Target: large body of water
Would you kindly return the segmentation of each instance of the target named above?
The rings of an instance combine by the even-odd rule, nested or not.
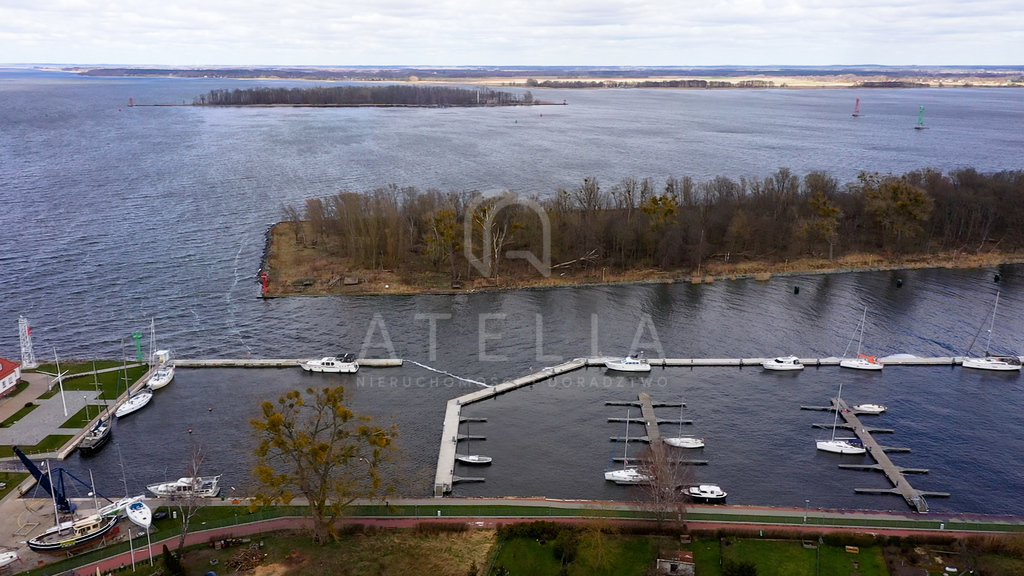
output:
[[[992,311],[993,270],[858,274],[690,285],[619,286],[446,296],[343,297],[260,300],[255,280],[265,231],[285,205],[343,189],[362,190],[391,183],[448,189],[509,189],[544,194],[595,175],[608,185],[625,176],[763,176],[784,165],[800,173],[824,168],[846,181],[859,172],[974,166],[985,171],[1024,168],[1024,92],[1010,90],[534,91],[539,98],[570,102],[566,107],[432,110],[126,108],[129,96],[139,103],[181,102],[209,89],[253,85],[243,81],[81,78],[57,73],[0,70],[0,287],[0,355],[18,358],[17,317],[31,320],[37,355],[119,357],[122,339],[156,321],[158,342],[184,357],[304,357],[360,349],[369,337],[370,354],[385,355],[383,327],[398,354],[477,381],[494,382],[558,362],[554,357],[626,353],[638,332],[648,351],[660,345],[668,357],[823,356],[842,354],[865,305],[869,311],[864,345],[874,354],[960,355]],[[604,406],[604,400],[633,398],[642,388],[664,401],[684,399],[693,432],[709,439],[697,478],[722,483],[734,503],[904,509],[897,498],[853,495],[853,488],[885,485],[882,475],[837,470],[837,459],[812,449],[825,413],[800,412],[800,404],[825,404],[841,381],[850,402],[882,402],[892,408],[878,424],[897,431],[883,443],[911,447],[912,454],[893,456],[900,465],[931,468],[914,486],[953,493],[949,500],[931,500],[933,510],[1023,513],[1024,466],[1017,457],[1024,439],[1022,380],[947,368],[890,368],[875,376],[820,369],[785,378],[750,369],[656,370],[653,382],[606,386],[597,370],[574,373],[572,382],[543,383],[465,410],[489,420],[472,431],[488,436],[478,450],[496,458],[483,484],[457,486],[459,495],[540,495],[569,498],[626,498],[629,491],[605,484],[600,474],[621,447],[607,440],[623,430],[605,419],[625,412]],[[229,486],[245,486],[249,466],[247,421],[258,401],[310,383],[346,382],[356,408],[401,426],[406,494],[429,492],[445,401],[474,387],[432,380],[434,373],[408,364],[402,369],[362,370],[358,376],[311,376],[296,370],[181,370],[173,385],[159,392],[152,406],[118,424],[117,443],[131,488],[180,474],[189,443],[202,440]],[[1024,351],[1024,267],[1003,267],[994,348]],[[92,460],[67,464],[97,469],[102,489],[120,492],[119,451],[111,447]],[[429,323],[417,314],[451,314],[437,323],[436,358],[430,358]],[[911,130],[921,104],[927,106],[929,131]],[[849,116],[855,96],[861,96],[864,117]],[[544,349],[538,353],[538,314]]]

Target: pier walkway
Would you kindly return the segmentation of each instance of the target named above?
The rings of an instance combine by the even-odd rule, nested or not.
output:
[[[178,367],[191,368],[218,367],[261,367],[265,368],[280,367],[298,367],[299,363],[308,359],[276,359],[242,358],[240,359],[174,359],[173,364]],[[389,359],[367,358],[355,360],[360,366],[373,367],[399,367],[403,365],[403,359]]]
[[[844,469],[882,471],[893,486],[892,488],[856,488],[854,492],[865,494],[894,494],[902,496],[909,506],[919,513],[928,513],[928,506],[924,496],[941,497],[949,497],[949,493],[917,490],[906,479],[905,474],[926,474],[928,469],[918,468],[906,468],[895,465],[888,456],[886,452],[910,452],[905,448],[897,448],[881,445],[872,437],[872,431],[892,433],[892,430],[867,427],[861,421],[858,415],[865,413],[849,407],[843,399],[831,398],[832,407],[822,407],[802,406],[801,409],[814,410],[838,410],[846,424],[842,427],[851,430],[858,437],[869,454],[877,463],[873,465],[862,465],[842,464],[838,466]]]

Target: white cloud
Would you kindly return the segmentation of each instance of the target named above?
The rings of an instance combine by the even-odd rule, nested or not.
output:
[[[482,2],[379,0],[326,1],[146,0],[114,4],[90,0],[8,0],[0,5],[0,61],[196,65],[211,64],[334,65],[703,65],[726,64],[1018,64],[1024,21],[1024,2],[1000,0],[974,2],[901,0],[888,1],[766,0],[683,1],[577,0]]]

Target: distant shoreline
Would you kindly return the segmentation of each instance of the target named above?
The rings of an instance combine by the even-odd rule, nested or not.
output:
[[[469,84],[523,88],[582,89],[613,88],[655,88],[696,90],[713,89],[902,88],[977,88],[1024,87],[1024,66],[982,67],[939,66],[927,67],[847,66],[823,67],[533,67],[422,67],[220,67],[184,68],[77,66],[41,66],[40,69],[57,70],[87,76],[130,77],[220,78],[224,79],[268,81],[293,80],[326,82],[370,82],[416,84]],[[640,84],[706,82],[712,86],[644,86]]]

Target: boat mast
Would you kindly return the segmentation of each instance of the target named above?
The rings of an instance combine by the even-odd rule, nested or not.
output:
[[[998,305],[999,296],[999,292],[997,292],[991,320],[990,325],[985,352],[985,356],[989,356],[991,347],[991,341],[992,333],[994,326],[994,322]]]
[[[623,470],[627,469],[628,463],[627,457],[628,453],[628,442],[629,440],[628,435],[630,415],[630,411],[627,407],[626,430],[625,434],[624,451],[623,461],[624,460]]]
[[[857,354],[858,358],[860,357],[862,342],[863,333],[866,320],[866,313],[867,307],[865,306],[862,318],[860,329],[860,333],[858,341],[858,345]]]
[[[832,432],[831,441],[835,441],[835,433],[837,425],[838,415],[840,406],[839,401],[841,397],[841,393],[842,383],[840,383],[839,391],[837,395],[835,408],[834,411],[835,412],[834,421]]]

